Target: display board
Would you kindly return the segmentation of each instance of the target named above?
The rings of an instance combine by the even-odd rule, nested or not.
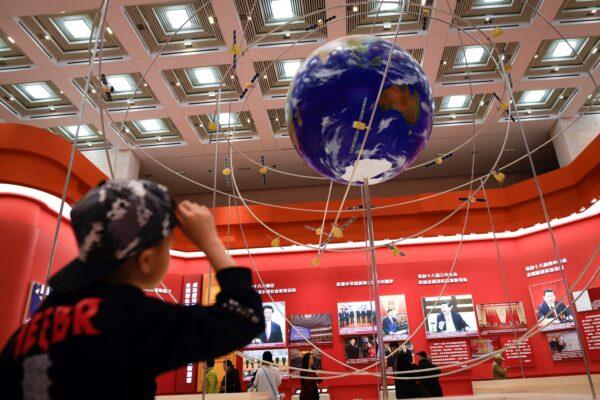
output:
[[[577,299],[575,303],[576,308],[577,312],[585,312],[600,309],[600,287],[595,287],[584,291],[573,291],[572,293],[574,299]]]
[[[422,298],[422,304],[423,314],[427,320],[426,329],[426,337],[429,339],[462,337],[469,336],[477,336],[478,333],[476,316],[472,297],[469,293],[468,295],[459,295],[435,297],[428,297]]]
[[[403,340],[408,338],[409,332],[408,318],[407,313],[405,296],[402,293],[397,295],[388,295],[380,296],[379,300],[379,310],[382,321],[383,340],[388,341]]]
[[[360,335],[356,335],[354,336],[350,336],[344,337],[344,347],[347,363],[352,364],[372,362],[377,360],[377,345],[374,336]]]
[[[547,333],[548,344],[554,361],[559,361],[573,359],[582,358],[582,350],[577,337],[577,332],[574,330],[570,330],[566,331]]]
[[[589,358],[593,360],[600,360],[600,311],[595,311],[593,312],[587,313],[579,317],[580,318],[582,330],[581,330],[587,344]]]
[[[375,320],[375,303],[372,301],[356,301],[352,302],[337,303],[338,314],[339,334],[342,335],[351,335],[372,333],[376,331]]]
[[[479,304],[476,306],[479,329],[481,335],[485,335],[527,331],[527,324],[524,307],[522,302],[503,302],[505,303]]]
[[[535,365],[530,339],[526,339],[511,347],[506,349],[503,354],[505,360],[505,364],[512,367],[520,367],[521,365],[525,367],[530,367]],[[510,345],[515,341],[515,337],[501,337],[501,346],[506,347]]]
[[[466,361],[471,358],[468,344],[466,340],[455,340],[451,341],[437,341],[429,344],[430,357],[433,364],[439,366]]]
[[[499,337],[481,337],[469,339],[469,343],[471,354],[473,358],[481,357],[491,353],[501,348],[501,342]]]
[[[321,352],[315,349],[290,348],[289,351],[289,355],[290,359],[289,364],[292,367],[298,368],[302,368],[302,359],[305,354],[311,353],[313,357],[313,369],[318,370],[322,369],[322,357]]]
[[[565,307],[566,296],[563,281],[556,280],[530,286],[530,292],[533,305],[536,311],[536,315],[538,326],[543,326],[541,332],[547,332],[566,329],[575,327],[572,310]]]
[[[291,323],[290,330],[289,341],[290,345],[307,345],[306,339],[307,339],[316,344],[330,344],[333,342],[332,321],[331,313],[324,313],[320,314],[293,314],[288,317]]]
[[[261,364],[261,362],[264,352],[269,351],[273,354],[273,362],[281,372],[284,379],[288,378],[289,354],[288,349],[277,349],[247,350],[243,351],[244,356],[242,371],[243,381],[251,381]]]
[[[263,302],[263,309],[265,320],[265,330],[246,347],[247,349],[255,348],[259,348],[285,346],[286,340],[285,302]]]

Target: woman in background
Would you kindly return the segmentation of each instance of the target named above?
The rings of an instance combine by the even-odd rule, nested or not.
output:
[[[320,396],[319,395],[317,383],[320,383],[322,380],[315,379],[317,375],[316,372],[312,372],[302,371],[300,374],[301,385],[300,400],[318,400]],[[302,361],[302,369],[309,370],[313,370],[314,360],[313,356],[311,352],[304,354]]]

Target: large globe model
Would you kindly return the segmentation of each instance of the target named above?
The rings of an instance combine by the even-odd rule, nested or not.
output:
[[[327,43],[312,53],[303,63],[294,78],[286,101],[286,118],[291,139],[300,156],[317,172],[338,182],[347,184],[350,180],[359,151],[366,132],[354,121],[359,121],[368,124],[374,105],[390,51],[393,47],[391,62],[369,135],[352,181],[353,185],[361,185],[367,177],[370,184],[382,182],[397,175],[414,161],[424,148],[430,136],[432,126],[434,105],[430,84],[423,70],[407,51],[374,36],[357,35],[344,37]]]

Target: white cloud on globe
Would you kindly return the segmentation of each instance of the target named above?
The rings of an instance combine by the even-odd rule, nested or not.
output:
[[[392,169],[393,167],[392,163],[386,159],[362,159],[357,162],[356,171],[353,177],[353,182],[364,182],[365,178],[369,178],[369,184],[375,184],[384,180],[385,176],[373,179],[373,177],[380,175]],[[348,182],[350,181],[354,168],[354,164],[349,166],[345,167],[345,172],[340,178]]]

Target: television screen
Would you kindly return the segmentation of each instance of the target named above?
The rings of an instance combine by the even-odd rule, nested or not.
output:
[[[330,313],[322,313],[320,314],[298,314],[290,315],[289,319],[292,325],[290,328],[290,344],[298,345],[299,344],[306,344],[305,338],[310,340],[314,343],[323,344],[329,344],[333,342],[332,325],[332,318]]]

